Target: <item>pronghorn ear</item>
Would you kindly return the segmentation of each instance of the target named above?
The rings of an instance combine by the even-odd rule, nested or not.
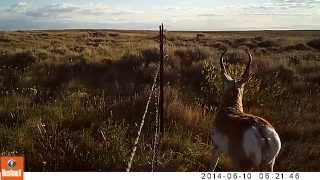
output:
[[[247,82],[251,79],[252,76],[251,71],[251,67],[250,67],[252,60],[252,56],[248,50],[246,50],[246,52],[249,58],[249,61],[246,67],[245,71],[242,76],[240,81],[238,82],[241,84],[243,84]]]
[[[229,74],[227,73],[224,63],[224,59],[223,57],[227,51],[227,50],[228,49],[224,50],[225,51],[221,54],[220,61],[221,74],[224,79],[225,80],[229,80],[229,81],[233,80]]]

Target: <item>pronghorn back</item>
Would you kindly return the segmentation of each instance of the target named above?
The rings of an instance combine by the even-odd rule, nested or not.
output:
[[[232,159],[240,164],[236,164],[237,168],[246,170],[252,167],[257,167],[261,164],[268,164],[272,163],[273,157],[278,154],[281,146],[280,140],[274,129],[270,123],[264,119],[260,117],[249,114],[243,113],[231,108],[227,108],[219,111],[214,125],[215,129],[214,133],[218,134],[218,139],[215,140],[217,144],[221,144],[221,142],[217,142],[222,140],[228,143],[228,145],[223,145],[221,151],[228,154],[232,156],[231,159]]]

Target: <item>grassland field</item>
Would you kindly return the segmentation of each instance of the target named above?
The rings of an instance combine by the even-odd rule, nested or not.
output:
[[[159,60],[158,39],[158,32],[150,31],[67,30],[69,31],[32,31],[0,32],[0,151],[1,155],[25,154],[27,171],[124,171],[127,165]],[[164,113],[165,131],[158,148],[156,171],[207,171],[210,167],[213,148],[210,135],[217,108],[219,104],[222,85],[218,60],[219,56],[224,49],[229,49],[226,58],[229,72],[235,77],[239,77],[247,60],[244,49],[249,49],[253,55],[253,68],[254,76],[245,88],[244,99],[245,112],[252,113],[265,118],[272,123],[280,135],[283,145],[275,166],[275,171],[320,171],[320,31],[271,31],[225,32],[173,32],[167,31],[166,37],[165,51],[167,55],[164,66]],[[155,129],[156,98],[152,98],[151,104],[133,164],[132,171],[151,171],[154,133]],[[226,171],[230,169],[230,163],[227,157],[223,157],[217,171]]]

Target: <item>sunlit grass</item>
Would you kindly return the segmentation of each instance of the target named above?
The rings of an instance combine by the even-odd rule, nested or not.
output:
[[[59,32],[0,32],[0,146],[1,154],[24,154],[26,158],[26,170],[31,171],[125,171],[145,106],[158,61],[158,38],[156,32],[130,32],[82,31]],[[227,66],[231,76],[239,79],[243,71],[247,58],[242,49],[249,48],[254,58],[252,66],[254,75],[245,87],[244,100],[244,111],[264,117],[272,123],[280,134],[283,146],[275,167],[279,171],[319,171],[319,154],[317,150],[319,146],[320,80],[320,54],[317,48],[308,45],[316,32],[283,32],[279,33],[267,32],[234,32],[196,33],[168,32],[166,46],[165,75],[165,132],[162,137],[158,148],[156,171],[206,171],[210,169],[212,148],[210,134],[216,111],[219,104],[222,86],[219,64],[219,56],[223,49],[229,48],[226,60],[233,63]],[[133,165],[133,171],[151,171],[155,121],[155,99],[152,100]],[[217,170],[229,170],[229,161],[224,156]]]

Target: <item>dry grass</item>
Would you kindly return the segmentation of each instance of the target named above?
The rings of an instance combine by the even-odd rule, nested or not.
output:
[[[156,68],[158,55],[157,32],[105,31],[83,31],[66,31],[0,32],[0,150],[2,154],[25,153],[28,171],[124,171],[126,166]],[[244,105],[247,112],[257,114],[271,121],[279,133],[283,143],[283,147],[275,167],[277,171],[319,171],[320,119],[320,54],[318,46],[319,31],[296,31],[284,32],[262,31],[260,32],[168,32],[166,51],[169,56],[165,63],[165,132],[159,148],[157,171],[205,171],[209,169],[211,159],[212,146],[210,142],[210,133],[219,101],[221,82],[217,60],[221,51],[226,48],[230,49],[226,59],[231,65],[228,69],[236,76],[243,70],[241,64],[246,63],[246,55],[238,49],[248,48],[253,52],[255,76],[246,87]],[[133,171],[151,171],[153,139],[155,107],[151,105],[133,166]],[[224,158],[218,170],[228,170],[228,160]]]

